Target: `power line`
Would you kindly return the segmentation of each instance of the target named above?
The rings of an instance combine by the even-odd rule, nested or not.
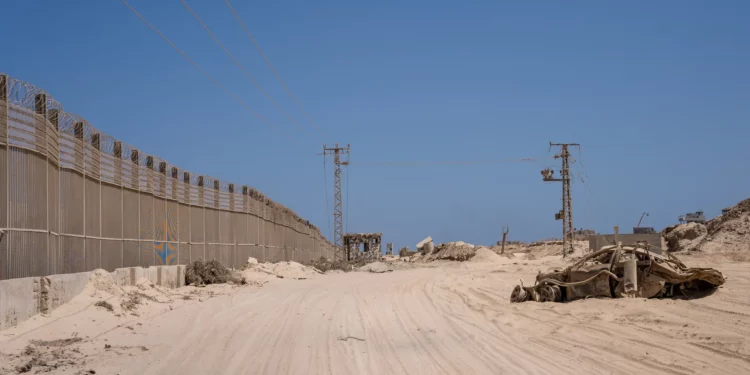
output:
[[[353,165],[360,166],[389,167],[409,167],[422,166],[445,165],[468,165],[491,164],[522,162],[528,162],[532,163],[537,162],[536,158],[523,158],[521,159],[512,159],[490,160],[460,161],[438,161],[416,162],[363,162],[353,163]]]
[[[243,66],[215,35],[186,2],[185,0],[181,0],[183,5],[194,17],[211,37],[222,49],[227,55],[244,74],[264,95],[268,100],[300,130],[307,133],[307,131],[302,127],[271,97]]]
[[[314,122],[308,113],[304,109],[299,101],[286,84],[264,53],[245,25],[240,17],[232,6],[229,0],[225,0],[226,4],[237,20],[245,32],[248,37],[254,45],[256,49],[263,58],[276,77],[307,119],[321,134],[324,138],[328,138],[324,131]]]
[[[267,120],[251,108],[243,101],[225,87],[180,49],[170,40],[131,6],[126,0],[120,0],[126,6],[148,26],[171,46],[181,55],[206,76],[216,85],[229,95],[236,101],[258,118],[272,128],[281,133],[286,137],[296,143],[300,144],[300,142]]]

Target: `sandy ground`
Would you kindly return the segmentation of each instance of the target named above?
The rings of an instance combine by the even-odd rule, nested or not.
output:
[[[183,288],[161,301],[139,306],[137,316],[116,310],[112,312],[90,305],[99,295],[91,291],[46,317],[38,317],[0,335],[1,369],[11,374],[24,357],[17,357],[31,340],[81,338],[67,348],[72,364],[51,369],[51,373],[144,374],[545,374],[549,373],[592,374],[750,374],[750,263],[738,263],[727,259],[701,260],[702,264],[719,268],[728,278],[727,284],[708,297],[690,300],[590,300],[567,303],[508,303],[510,292],[521,278],[530,283],[538,270],[562,263],[550,257],[531,261],[442,263],[439,267],[419,268],[377,274],[361,272],[328,274],[303,280],[269,278],[245,287]]]

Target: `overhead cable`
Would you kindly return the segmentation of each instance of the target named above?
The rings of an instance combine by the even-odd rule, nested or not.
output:
[[[352,165],[359,166],[393,167],[409,167],[422,166],[445,165],[468,165],[493,164],[523,162],[528,162],[533,163],[537,161],[536,158],[523,158],[521,159],[512,159],[490,160],[459,161],[442,161],[412,162],[363,162],[351,163]]]
[[[244,67],[224,45],[186,2],[185,0],[181,0],[183,5],[201,25],[214,41],[214,42],[220,46],[225,53],[254,85],[261,91],[268,100],[300,130],[306,133],[308,132],[272,98]]]
[[[180,49],[170,40],[131,6],[126,0],[120,0],[126,6],[150,28],[155,32],[171,46],[181,55],[200,71],[216,85],[230,96],[247,110],[251,112],[252,114],[275,130],[279,132],[286,137],[300,145],[299,141],[279,128],[259,114],[250,107],[242,100],[220,83],[212,76]]]
[[[328,137],[324,131],[315,123],[307,111],[305,111],[300,102],[292,92],[270,61],[266,56],[255,39],[251,34],[240,17],[231,4],[229,0],[224,1],[237,20],[240,25],[259,53],[263,58],[278,80],[282,85],[286,91],[296,104],[300,110],[305,116],[309,122],[313,125],[324,138],[328,139]]]

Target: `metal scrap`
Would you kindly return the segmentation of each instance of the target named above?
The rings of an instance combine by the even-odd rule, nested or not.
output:
[[[519,285],[514,288],[510,298],[511,302],[535,301],[540,302],[559,302],[592,297],[626,297],[659,298],[680,295],[688,295],[692,293],[714,289],[724,284],[725,278],[721,272],[712,268],[692,268],[687,266],[671,254],[661,255],[653,253],[646,248],[626,246],[605,246],[598,251],[582,258],[574,264],[564,269],[538,274],[534,285],[529,287]]]

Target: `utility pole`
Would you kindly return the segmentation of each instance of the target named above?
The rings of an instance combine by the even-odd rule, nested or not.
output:
[[[562,158],[561,178],[557,178],[553,177],[554,171],[548,168],[541,171],[544,181],[562,182],[562,210],[555,215],[555,220],[562,220],[563,224],[563,257],[573,252],[573,227],[571,190],[570,185],[571,181],[570,172],[570,154],[568,150],[569,146],[580,147],[580,144],[574,143],[554,143],[550,142],[550,147],[560,147],[560,152],[554,155],[555,159]]]
[[[502,237],[501,254],[504,254],[505,247],[507,236],[509,232],[509,227],[507,226],[503,226],[502,231]]]
[[[343,253],[343,209],[341,189],[341,174],[342,176],[341,166],[349,166],[350,145],[343,147],[339,147],[338,143],[333,147],[329,148],[324,144],[322,156],[333,155],[334,159],[334,246],[338,248],[334,260],[346,259]],[[346,155],[346,160],[342,161],[341,158],[342,155]]]

